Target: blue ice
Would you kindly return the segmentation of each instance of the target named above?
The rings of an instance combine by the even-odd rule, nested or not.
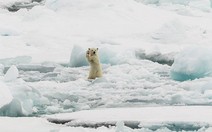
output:
[[[210,47],[193,47],[184,50],[178,54],[175,58],[174,62],[171,68],[171,75],[172,79],[179,81],[191,80],[205,77],[212,76],[212,48]]]

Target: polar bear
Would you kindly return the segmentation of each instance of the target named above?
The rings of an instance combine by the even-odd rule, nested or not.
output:
[[[88,61],[90,65],[90,69],[88,79],[95,79],[97,77],[102,77],[102,70],[98,55],[98,48],[88,48],[87,53],[86,51],[86,55],[87,61]]]

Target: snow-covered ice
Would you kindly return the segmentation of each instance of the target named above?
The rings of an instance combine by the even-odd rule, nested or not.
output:
[[[9,123],[14,124],[16,130],[24,129],[28,131],[36,127],[38,131],[124,131],[162,131],[166,132],[175,131],[182,127],[182,123],[174,124],[158,124],[163,127],[157,127],[157,124],[146,124],[159,129],[140,128],[134,130],[123,124],[122,120],[113,127],[87,128],[80,127],[76,128],[50,123],[45,119],[31,117],[34,116],[45,116],[50,114],[69,113],[85,110],[117,108],[141,107],[144,108],[156,106],[159,110],[163,106],[192,106],[190,111],[199,110],[204,118],[210,109],[209,107],[212,103],[211,49],[212,21],[211,9],[212,1],[208,0],[100,0],[46,0],[39,4],[35,4],[40,0],[0,0],[0,78],[1,90],[0,101],[0,116],[13,116],[14,118],[6,117],[0,117],[0,131],[12,131],[13,127],[7,127]],[[94,80],[87,80],[89,68],[88,64],[85,58],[85,53],[88,47],[99,47],[99,55],[103,70],[103,78],[99,78]],[[198,117],[199,124],[184,122],[189,129],[185,129],[185,131],[212,131],[211,126],[200,124],[205,122]],[[8,11],[8,7],[14,7],[19,6],[16,2],[26,4],[21,6],[21,9],[15,12]],[[18,122],[25,124],[31,120],[36,122],[28,127],[19,127],[15,125]],[[206,106],[203,110],[192,105]],[[142,116],[148,118],[153,114],[148,113]],[[161,115],[159,122],[167,118]],[[30,116],[22,118],[15,118],[18,116]],[[188,121],[186,116],[180,120]],[[27,4],[32,4],[29,9]],[[132,116],[132,120],[137,118]],[[38,123],[41,120],[43,124]]]
[[[145,123],[152,122],[156,123],[165,122],[197,122],[203,122],[211,124],[212,122],[212,117],[211,106],[165,106],[161,107],[152,107],[130,108],[111,108],[105,109],[85,110],[77,112],[60,114],[51,115],[47,116],[47,119],[53,122],[60,121],[65,121],[73,124],[73,126],[82,123],[87,123],[91,122],[95,123],[109,122],[130,121],[134,121],[147,122]],[[72,124],[68,124],[66,125],[70,125]],[[187,117],[186,119],[184,118]]]
[[[99,131],[104,132],[149,132],[175,132],[179,131],[186,132],[186,131],[193,132],[191,131],[200,132],[209,132],[212,130],[211,125],[212,125],[211,114],[211,106],[173,106],[169,107],[158,107],[124,108],[118,108],[102,109],[87,111],[83,111],[71,113],[51,115],[43,117],[28,117],[16,118],[0,117],[0,127],[2,131],[32,131],[53,131],[66,132],[71,131],[78,132],[95,132]],[[10,125],[14,127],[6,127]]]
[[[71,132],[100,132],[98,131],[105,132],[113,132],[117,129],[114,128],[111,128],[109,129],[105,127],[101,127],[96,129],[79,127],[66,127],[62,125],[56,125],[49,122],[44,118],[28,117],[16,118],[0,117],[0,125],[1,131],[8,132],[18,131],[25,132],[30,132],[28,131],[35,132]]]
[[[127,126],[131,128],[142,129],[140,128],[158,129],[161,127],[170,127],[171,129],[171,124],[176,124],[182,129],[186,129],[186,126],[183,126],[183,123],[192,124],[196,124],[192,127],[199,126],[200,128],[209,127],[212,125],[212,120],[211,107],[209,106],[168,106],[163,107],[158,107],[124,108],[113,108],[105,109],[87,110],[78,112],[61,114],[51,115],[46,117],[50,122],[58,124],[63,124],[66,126],[70,126],[74,127],[79,126],[93,127],[108,126],[110,125],[119,127],[121,121]]]

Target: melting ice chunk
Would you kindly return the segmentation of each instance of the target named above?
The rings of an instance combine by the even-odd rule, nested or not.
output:
[[[212,76],[212,48],[208,47],[191,47],[193,48],[186,49],[177,55],[172,66],[171,71],[171,77],[175,80],[181,81],[190,80],[198,78],[204,78],[202,77]]]
[[[13,81],[17,79],[19,75],[19,72],[16,66],[14,65],[12,65],[8,70],[5,75],[4,78],[5,81],[8,82]]]
[[[71,67],[77,67],[89,65],[88,64],[86,60],[86,57],[85,56],[86,50],[80,47],[81,46],[76,46],[76,44],[73,48],[71,53],[70,64]]]

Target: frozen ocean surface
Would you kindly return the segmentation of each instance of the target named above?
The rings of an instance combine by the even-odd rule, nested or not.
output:
[[[39,131],[99,131],[134,132],[141,131],[147,132],[158,131],[156,132],[189,131],[208,132],[212,131],[210,122],[183,122],[186,117],[179,122],[173,118],[172,123],[158,124],[150,123],[151,129],[147,127],[135,129],[125,125],[121,121],[110,127],[106,124],[95,128],[86,128],[85,126],[73,127],[60,124],[53,124],[47,121],[44,117],[54,114],[79,112],[83,110],[87,110],[117,108],[161,108],[165,106],[173,107],[176,106],[189,107],[193,109],[197,106],[204,107],[198,111],[202,114],[208,107],[212,105],[212,51],[211,43],[212,27],[211,0],[100,0],[47,0],[43,1],[19,0],[0,0],[0,94],[0,131],[10,131],[9,124],[13,124],[14,128],[21,129]],[[88,64],[85,58],[85,53],[88,47],[99,47],[99,55],[103,70],[103,77],[92,80],[87,80],[89,68]],[[29,127],[18,128],[17,122],[25,123],[30,122]],[[148,113],[147,117],[152,115]]]

